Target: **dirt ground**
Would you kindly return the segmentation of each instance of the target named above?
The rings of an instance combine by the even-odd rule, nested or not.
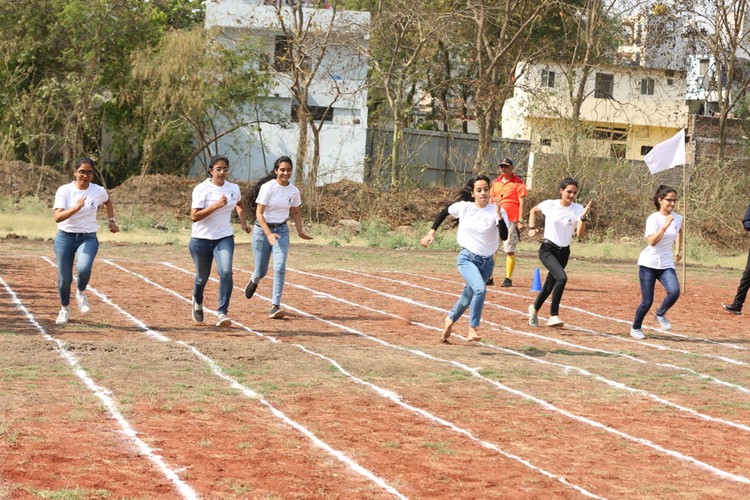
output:
[[[439,343],[439,326],[463,287],[451,252],[405,252],[292,245],[283,302],[289,313],[283,320],[268,319],[272,279],[263,280],[254,299],[246,300],[241,292],[252,268],[249,243],[237,245],[229,329],[213,327],[218,285],[210,282],[206,290],[207,324],[198,325],[189,318],[193,268],[186,246],[101,246],[90,286],[91,313],[82,316],[74,307],[69,325],[54,325],[58,304],[54,259],[49,242],[17,240],[0,242],[0,498],[226,498],[743,498],[750,489],[750,328],[746,316],[730,316],[719,305],[732,297],[738,272],[713,269],[689,269],[687,289],[669,316],[675,326],[672,332],[659,331],[652,315],[645,321],[646,340],[636,342],[627,335],[639,294],[633,264],[572,261],[561,314],[565,329],[529,328],[525,312],[534,295],[529,289],[536,258],[521,254],[513,288],[490,288],[483,318],[483,343],[471,344],[454,335],[449,346]],[[465,332],[466,316],[455,327],[459,335]]]

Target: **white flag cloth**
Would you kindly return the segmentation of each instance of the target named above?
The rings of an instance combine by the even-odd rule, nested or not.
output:
[[[673,168],[678,165],[682,165],[686,163],[685,138],[685,130],[681,129],[675,136],[654,146],[652,150],[643,158],[652,174]]]

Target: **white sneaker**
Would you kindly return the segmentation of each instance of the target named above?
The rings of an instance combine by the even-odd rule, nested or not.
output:
[[[78,307],[79,311],[84,314],[88,313],[91,309],[89,304],[85,293],[78,290],[76,290],[76,300]]]
[[[644,339],[645,337],[641,329],[639,329],[631,328],[630,332],[630,336],[633,338],[638,339]]]
[[[230,326],[232,322],[228,317],[227,315],[223,314],[219,314],[218,319],[216,326],[221,327],[225,327]]]
[[[64,324],[67,324],[69,319],[70,314],[69,307],[61,307],[61,310],[60,310],[56,320],[56,324],[60,325]]]
[[[203,307],[202,304],[197,303],[193,297],[192,304],[192,317],[195,322],[199,323],[203,323],[204,319]]]
[[[535,309],[533,304],[529,305],[528,309],[529,313],[529,318],[528,322],[530,326],[534,327],[538,327],[538,319],[537,312]]]
[[[549,327],[559,328],[564,326],[564,322],[557,316],[550,316],[547,321],[546,326]]]
[[[672,325],[670,321],[664,316],[655,315],[657,321],[663,330],[670,330],[672,329]]]
[[[280,319],[284,317],[286,313],[286,312],[281,306],[277,305],[273,305],[271,310],[269,314],[269,318],[272,319]]]

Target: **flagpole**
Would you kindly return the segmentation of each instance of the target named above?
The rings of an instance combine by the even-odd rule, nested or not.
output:
[[[682,245],[682,271],[683,293],[687,291],[686,272],[687,248],[687,207],[688,203],[687,178],[687,161],[683,166],[683,197],[682,195],[683,203],[683,224],[682,228],[683,232]]]

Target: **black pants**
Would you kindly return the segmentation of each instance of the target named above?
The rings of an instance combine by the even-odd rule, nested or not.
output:
[[[560,247],[552,243],[545,240],[540,247],[539,252],[539,257],[543,265],[549,271],[541,291],[535,300],[534,307],[538,312],[547,298],[552,293],[552,299],[550,307],[550,316],[557,316],[559,313],[559,307],[561,300],[567,281],[567,275],[564,269],[567,265],[570,254],[570,247]]]
[[[739,284],[736,295],[732,304],[733,307],[737,309],[741,309],[746,299],[747,294],[750,287],[750,253],[749,251],[745,270],[744,271]]]

